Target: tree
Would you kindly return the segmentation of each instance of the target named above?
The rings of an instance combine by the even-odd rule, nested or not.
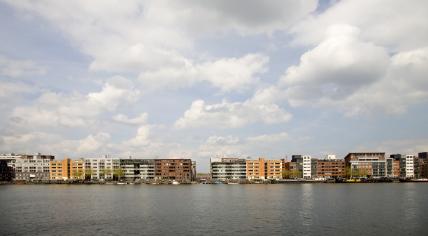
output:
[[[91,178],[94,172],[91,168],[86,168],[84,172],[85,174],[85,180],[91,180]]]
[[[73,171],[73,175],[75,179],[83,179],[84,175],[84,173],[82,169],[77,169]]]
[[[121,168],[116,168],[115,170],[114,168],[113,175],[113,179],[116,180],[120,180],[124,175],[124,170]]]
[[[285,170],[282,171],[282,175],[283,179],[289,179],[291,175],[291,174],[290,170],[285,169]]]
[[[302,178],[303,176],[303,172],[297,169],[293,169],[295,170],[291,170],[290,177],[291,178]]]

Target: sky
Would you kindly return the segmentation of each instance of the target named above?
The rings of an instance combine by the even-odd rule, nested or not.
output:
[[[102,156],[144,158],[191,158],[197,161],[198,171],[207,172],[210,157],[245,157],[289,158],[294,154],[304,154],[319,158],[331,153],[343,158],[348,152],[366,151],[411,154],[428,150],[428,0],[344,0],[340,1],[292,0],[181,1],[57,0],[0,0],[0,153],[53,153],[58,159]]]

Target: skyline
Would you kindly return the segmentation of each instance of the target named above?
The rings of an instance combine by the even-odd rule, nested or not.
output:
[[[156,1],[72,1],[0,1],[0,154],[14,151],[50,153],[61,159],[72,153],[72,158],[102,154],[148,158],[157,156],[191,158],[206,167],[212,154],[279,158],[287,154],[300,153],[317,157],[334,153],[340,158],[350,151],[370,151],[393,150],[397,153],[414,154],[428,150],[428,101],[428,26],[428,3],[424,1],[289,1],[238,1],[228,4],[224,1],[186,1],[178,2]]]

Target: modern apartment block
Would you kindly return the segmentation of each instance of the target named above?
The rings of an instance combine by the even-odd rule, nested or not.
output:
[[[417,159],[415,155],[403,155],[400,160],[400,177],[405,178],[415,178],[416,174],[415,173],[415,164],[417,163]]]
[[[345,178],[346,176],[345,160],[334,159],[330,158],[331,159],[317,160],[316,163],[316,177],[319,178],[324,178],[328,179],[333,178]]]
[[[260,158],[256,160],[246,160],[246,173],[247,179],[252,180],[277,180],[282,179],[283,169],[283,160],[272,160],[261,158]]]
[[[260,158],[256,160],[246,160],[246,175],[247,179],[252,180],[264,180],[266,179],[265,164],[265,160],[264,158]]]
[[[350,168],[350,178],[361,177],[372,177],[377,178],[382,177],[386,177],[387,170],[386,169],[386,161],[384,152],[361,152],[357,153],[349,153],[345,158],[346,166]]]
[[[85,177],[85,172],[84,165],[85,163],[83,159],[79,159],[75,160],[68,158],[63,159],[65,160],[52,160],[50,163],[50,179],[53,180],[83,180]]]
[[[282,179],[283,171],[283,162],[284,160],[275,159],[271,160],[267,159],[265,164],[266,166],[266,170],[265,175],[266,173],[266,179],[268,179],[277,180]]]
[[[123,172],[120,168],[120,160],[121,159],[117,158],[103,157],[105,158],[86,158],[84,167],[85,171],[85,177],[86,179],[97,180],[111,180],[115,177],[120,178],[118,177],[123,177]]]
[[[303,159],[303,164],[302,162],[303,170],[303,178],[309,179],[312,178],[312,165],[311,156],[306,155],[302,157]]]
[[[38,153],[34,155],[19,155],[19,157],[15,159],[12,165],[14,169],[15,173],[15,180],[21,180],[25,181],[34,180],[50,180],[50,170],[49,172],[50,160],[54,160],[54,156],[50,155],[42,155]]]
[[[53,180],[66,180],[70,179],[70,167],[71,167],[69,158],[65,158],[64,160],[54,160],[50,161],[50,168],[49,166],[50,172],[50,179]]]
[[[70,160],[70,179],[75,180],[81,180],[85,179],[85,163],[84,159],[77,159],[73,160]]]
[[[428,152],[422,152],[418,154],[419,164],[419,178],[428,178]]]
[[[195,168],[195,163],[193,163],[191,159],[155,159],[155,180],[174,180],[180,182],[190,182],[195,180],[196,176],[194,174],[197,172],[193,169]]]
[[[387,168],[387,177],[392,178],[399,178],[400,176],[400,163],[401,155],[399,154],[393,154],[388,158],[386,158]]]
[[[246,179],[246,160],[238,158],[223,158],[217,159],[210,159],[210,165],[212,180],[215,181],[242,181]]]
[[[139,179],[146,180],[151,180],[155,178],[155,160],[153,159],[120,159],[120,166],[124,173],[124,177],[129,180],[135,180]]]

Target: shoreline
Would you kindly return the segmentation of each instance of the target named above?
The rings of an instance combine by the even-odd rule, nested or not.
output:
[[[238,183],[226,182],[222,183],[218,182],[187,182],[183,183],[161,182],[141,182],[125,181],[123,182],[119,181],[99,182],[89,181],[85,182],[57,181],[47,181],[49,182],[41,181],[20,181],[4,182],[0,182],[0,185],[192,185],[196,184],[211,185],[255,185],[288,184],[368,184],[391,183],[428,183],[428,180],[405,180],[383,181],[377,181],[373,180],[367,181],[347,181],[337,182],[327,181],[305,180],[278,181],[270,182],[246,182]]]

